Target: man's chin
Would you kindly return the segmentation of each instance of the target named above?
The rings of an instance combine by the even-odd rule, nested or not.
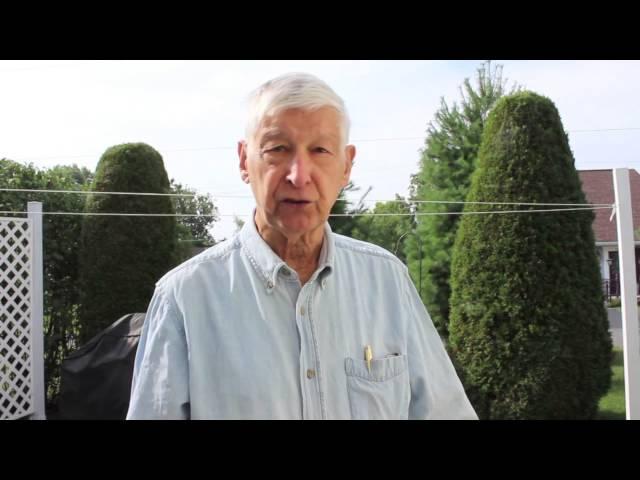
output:
[[[277,222],[283,234],[290,236],[298,236],[307,234],[312,232],[323,226],[325,222],[317,218],[309,219],[305,219],[293,218],[289,216],[283,218],[279,218]]]

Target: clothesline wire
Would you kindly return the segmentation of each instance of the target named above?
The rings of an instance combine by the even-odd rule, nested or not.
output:
[[[497,210],[475,211],[447,212],[425,212],[403,213],[358,213],[330,214],[329,217],[359,217],[363,216],[370,217],[408,216],[413,217],[439,215],[469,215],[482,214],[541,213],[556,212],[585,211],[603,209],[612,209],[613,205],[608,206],[571,208],[535,209],[515,210]],[[48,215],[92,216],[109,216],[132,217],[204,217],[209,218],[232,217],[249,217],[253,214],[182,214],[160,213],[127,213],[105,212],[45,212],[34,212],[35,214]],[[24,215],[30,213],[26,211],[6,211],[0,211],[1,215]]]
[[[396,199],[384,200],[365,200],[362,202],[393,203],[418,204],[456,204],[463,205],[467,204],[482,205],[491,205],[552,206],[609,207],[613,206],[610,204],[569,203],[516,202],[494,202],[472,201],[429,200],[415,200],[411,199],[401,200]],[[143,196],[160,196],[183,197],[195,197],[197,194],[179,194],[165,193],[143,192],[100,192],[73,190],[24,189],[0,188],[0,191],[10,192],[33,193],[51,193],[80,194],[89,195],[93,194],[102,195],[120,195]],[[251,199],[255,197],[249,195],[240,195],[218,194],[208,193],[215,198],[244,198]],[[339,199],[336,201],[350,201],[347,199]]]

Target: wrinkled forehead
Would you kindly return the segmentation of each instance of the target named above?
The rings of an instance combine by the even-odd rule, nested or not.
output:
[[[303,109],[297,108],[283,109],[263,116],[256,128],[253,139],[261,143],[270,139],[303,139],[320,138],[341,143],[345,141],[343,119],[341,114],[331,106],[312,109]]]

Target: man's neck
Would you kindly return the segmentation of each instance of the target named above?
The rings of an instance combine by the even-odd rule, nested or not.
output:
[[[256,214],[255,222],[258,233],[278,256],[297,272],[301,282],[304,285],[314,273],[317,268],[320,254],[324,237],[324,225],[321,225],[316,229],[301,236],[289,237],[274,229],[264,222]]]

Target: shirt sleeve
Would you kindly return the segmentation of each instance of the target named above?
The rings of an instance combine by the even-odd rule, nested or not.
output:
[[[187,344],[182,317],[161,289],[157,288],[148,307],[135,359],[130,402],[126,420],[145,419],[189,419],[189,369]]]
[[[408,357],[411,392],[411,398],[409,410],[409,419],[441,419],[478,420],[477,415],[467,397],[461,382],[447,353],[440,337],[413,283],[405,269],[405,288],[409,319]]]

